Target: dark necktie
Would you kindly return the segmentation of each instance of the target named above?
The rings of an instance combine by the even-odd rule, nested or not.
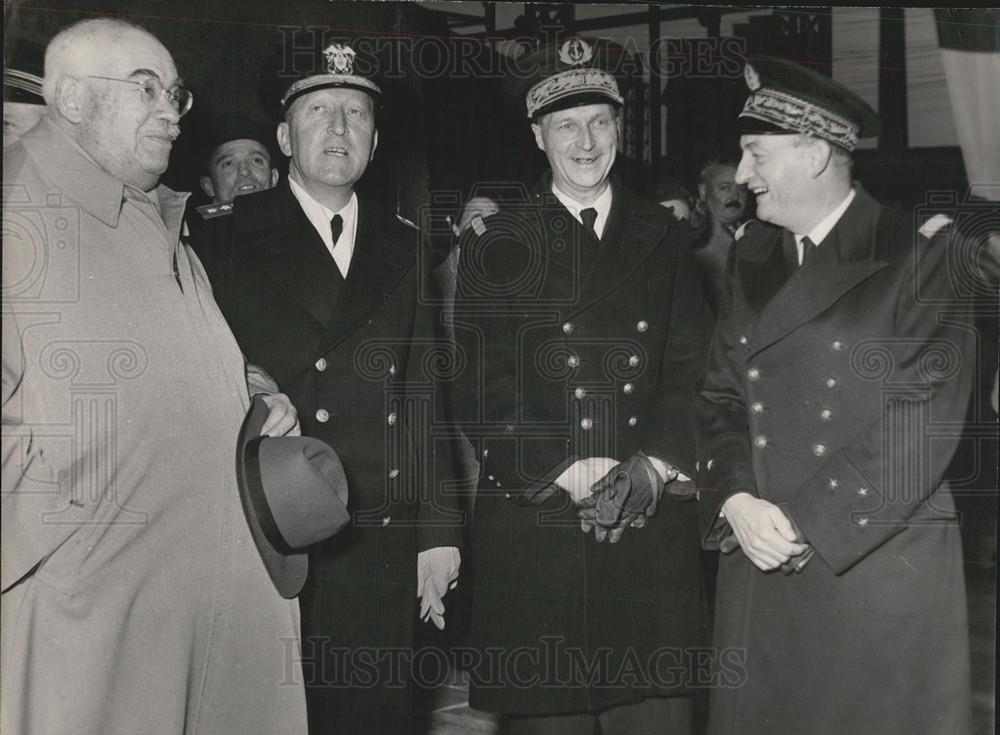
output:
[[[802,265],[805,265],[807,261],[812,255],[816,247],[815,245],[807,235],[801,240],[802,248]]]
[[[343,230],[343,220],[340,214],[335,214],[331,219],[331,225],[332,245],[335,247]]]
[[[597,217],[597,212],[595,208],[586,208],[580,211],[581,220],[584,226],[587,229],[593,234],[596,239],[600,239],[597,234],[595,226]]]

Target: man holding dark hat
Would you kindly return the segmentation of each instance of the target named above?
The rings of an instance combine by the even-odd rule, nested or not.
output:
[[[479,659],[470,663],[471,706],[503,715],[502,730],[508,733],[687,733],[692,726],[693,650],[703,644],[702,584],[700,579],[697,507],[694,498],[693,386],[703,364],[709,317],[691,257],[691,230],[663,208],[637,198],[610,175],[620,139],[622,96],[611,68],[622,59],[608,43],[573,38],[518,60],[509,90],[529,118],[538,148],[545,153],[551,168],[523,206],[510,205],[464,234],[455,309],[456,337],[464,370],[456,403],[482,467],[472,525],[474,580],[470,641]]]
[[[851,154],[859,138],[879,133],[877,116],[857,95],[811,70],[780,60],[750,60],[744,73],[751,93],[741,114],[743,155],[735,178],[756,196],[758,216],[776,227],[756,227],[734,245],[731,281],[700,394],[699,486],[707,543],[721,545],[715,648],[741,652],[738,681],[722,682],[713,690],[709,730],[713,733],[966,733],[970,731],[969,658],[960,537],[954,502],[943,477],[957,445],[974,381],[976,335],[968,326],[968,303],[956,291],[944,233],[883,208],[851,179]]]
[[[91,18],[69,25],[54,36],[46,51],[44,89],[48,112],[3,155],[2,410],[2,555],[0,597],[0,731],[7,733],[186,733],[190,735],[295,735],[307,732],[306,699],[298,662],[300,609],[269,574],[242,506],[234,461],[237,435],[253,395],[260,396],[257,431],[275,441],[299,432],[295,409],[258,370],[248,366],[212,297],[209,281],[192,250],[178,240],[187,195],[159,184],[182,120],[194,103],[168,50],[150,33],[119,18]]]
[[[44,69],[44,48],[25,39],[17,39],[9,43],[9,59],[4,68],[3,127],[3,147],[5,148],[16,141],[39,121],[46,111],[46,105],[42,93],[42,85]]]
[[[419,233],[353,189],[377,149],[376,121],[383,91],[373,75],[375,64],[349,43],[306,32],[287,42],[261,76],[264,101],[281,115],[276,135],[281,151],[290,158],[288,179],[274,188],[237,197],[229,215],[210,220],[198,248],[213,283],[215,295],[247,357],[269,371],[297,406],[304,435],[320,438],[336,449],[350,485],[351,525],[333,539],[310,548],[310,574],[302,594],[303,660],[312,733],[410,733],[412,724],[409,659],[417,616],[445,627],[443,597],[458,576],[461,519],[446,485],[455,475],[450,437],[435,435],[434,416],[443,414],[436,369],[448,351],[438,338],[439,312],[423,296]]]

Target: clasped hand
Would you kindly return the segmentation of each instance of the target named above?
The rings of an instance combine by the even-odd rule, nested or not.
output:
[[[665,465],[662,473],[648,456],[640,451],[627,460],[616,465],[590,487],[590,495],[578,502],[582,530],[586,533],[594,530],[596,540],[601,543],[606,539],[617,544],[628,527],[643,528],[647,518],[654,515],[663,492],[667,473],[670,480],[676,477],[676,472],[671,472]]]
[[[802,541],[802,535],[788,516],[776,505],[742,491],[730,497],[722,506],[722,511],[745,555],[761,570],[768,571],[780,567],[792,558],[805,553],[811,547]]]

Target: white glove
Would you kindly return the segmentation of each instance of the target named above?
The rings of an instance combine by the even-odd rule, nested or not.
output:
[[[445,609],[442,599],[449,590],[456,587],[461,561],[459,549],[455,547],[435,547],[418,553],[417,562],[417,596],[421,599],[420,612],[420,619],[424,621],[431,620],[440,631],[445,627],[444,615]]]
[[[606,475],[612,468],[618,464],[617,460],[606,457],[592,457],[577,461],[563,472],[553,483],[557,485],[568,492],[576,505],[583,500],[590,497],[592,485]]]

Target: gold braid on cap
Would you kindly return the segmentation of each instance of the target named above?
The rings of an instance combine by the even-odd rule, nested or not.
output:
[[[775,124],[783,128],[814,135],[839,145],[852,152],[855,148],[859,137],[860,130],[859,126],[821,107],[778,90],[768,89],[757,89],[747,99],[740,117],[748,117]]]
[[[549,77],[531,87],[526,96],[527,115],[532,118],[536,112],[550,104],[566,97],[580,93],[591,92],[602,94],[620,104],[624,103],[615,78],[609,73],[601,69],[593,68],[577,68],[563,71]]]

